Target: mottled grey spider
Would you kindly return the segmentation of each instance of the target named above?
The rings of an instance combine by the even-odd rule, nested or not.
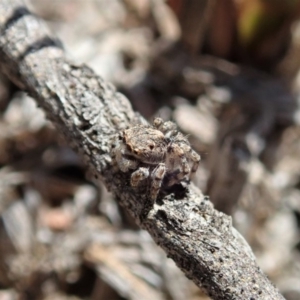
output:
[[[159,118],[154,119],[153,126],[147,125],[137,125],[125,130],[121,133],[113,151],[115,155],[116,162],[119,168],[123,172],[138,169],[131,174],[131,186],[136,187],[144,180],[151,177],[150,192],[151,199],[156,200],[158,194],[162,186],[163,182],[168,187],[179,183],[186,185],[189,181],[191,177],[196,171],[199,165],[200,157],[191,147],[187,139],[184,135],[177,131],[176,125],[172,122],[165,122]]]

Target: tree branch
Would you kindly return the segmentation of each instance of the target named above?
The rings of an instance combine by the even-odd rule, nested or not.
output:
[[[211,202],[192,184],[188,186],[187,192],[172,190],[158,203],[153,204],[146,193],[132,188],[129,183],[131,174],[123,173],[114,167],[111,155],[112,144],[121,130],[129,127],[138,122],[146,122],[139,115],[133,112],[128,100],[111,85],[106,83],[90,69],[85,66],[77,66],[67,61],[63,51],[51,36],[43,22],[29,12],[21,0],[0,0],[0,57],[1,69],[12,81],[31,95],[43,109],[47,116],[66,137],[70,144],[83,158],[95,177],[105,182],[106,186],[116,195],[120,202],[130,213],[141,227],[149,232],[156,242],[199,287],[204,288],[213,299],[283,299],[282,297],[258,267],[251,250],[247,244],[231,224],[231,218],[215,210]]]

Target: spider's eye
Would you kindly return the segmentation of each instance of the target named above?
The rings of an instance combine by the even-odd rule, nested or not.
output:
[[[172,140],[168,137],[165,137],[165,141],[168,143],[172,142],[170,141]]]
[[[149,145],[149,149],[152,150],[154,149],[154,145]]]

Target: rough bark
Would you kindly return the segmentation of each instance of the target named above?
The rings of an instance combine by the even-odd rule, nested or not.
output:
[[[106,83],[90,69],[85,66],[76,66],[67,60],[63,51],[51,36],[43,22],[29,12],[21,0],[0,0],[0,62],[2,71],[16,84],[25,90],[33,97],[59,131],[63,133],[73,148],[80,153],[97,180],[102,180],[134,218],[139,225],[150,233],[154,239],[177,264],[189,278],[206,291],[214,299],[283,299],[257,265],[251,250],[245,241],[232,226],[231,218],[215,210],[208,197],[204,197],[200,191],[191,184],[186,191],[179,189],[170,190],[161,200],[153,205],[144,190],[133,190],[129,185],[130,174],[121,172],[113,166],[111,151],[112,144],[120,130],[127,128],[138,121],[145,122],[140,116],[132,111],[129,101],[111,85]]]

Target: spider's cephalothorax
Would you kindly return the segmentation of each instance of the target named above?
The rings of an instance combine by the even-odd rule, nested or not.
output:
[[[178,183],[186,184],[190,179],[191,175],[196,172],[200,161],[200,157],[191,147],[187,139],[182,134],[177,131],[176,126],[173,122],[163,122],[161,118],[156,118],[153,123],[153,126],[145,125],[137,125],[122,132],[116,145],[114,151],[116,162],[122,172],[138,169],[131,174],[131,186],[136,187],[142,181],[149,177],[151,178],[150,195],[153,200],[156,199],[163,182],[168,187]]]

